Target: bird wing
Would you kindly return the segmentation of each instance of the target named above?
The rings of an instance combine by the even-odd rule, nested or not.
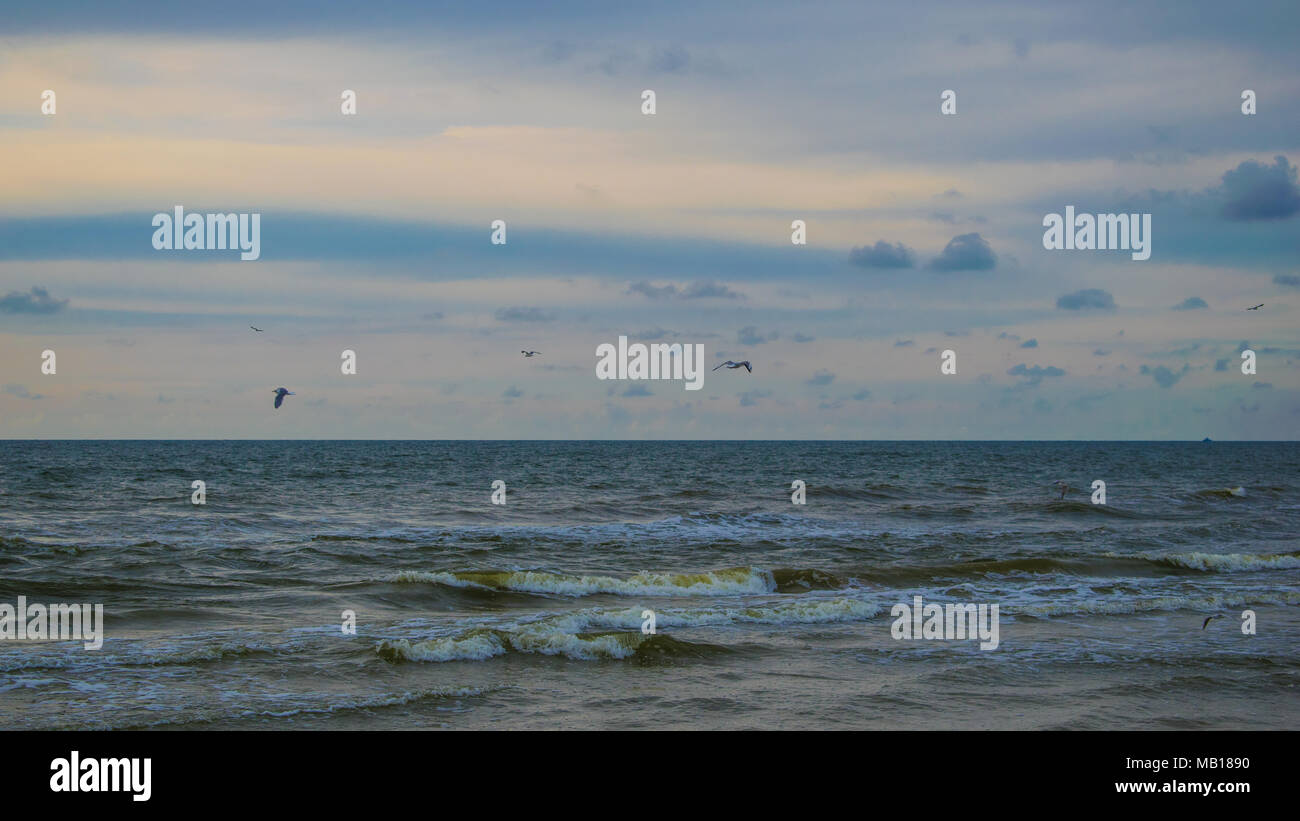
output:
[[[721,363],[711,370],[715,371],[726,365],[730,364],[729,360],[728,362]]]
[[[752,367],[749,361],[747,361],[740,363],[746,368],[748,372],[752,373]]]
[[[275,398],[274,407],[278,409],[281,405],[283,401],[285,394],[280,394],[278,393]]]

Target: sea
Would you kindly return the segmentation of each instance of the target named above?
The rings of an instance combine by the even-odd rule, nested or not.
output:
[[[454,441],[48,441],[0,440],[0,604],[102,604],[103,646],[88,650],[83,641],[0,638],[0,729],[375,729],[394,730],[1297,729],[1300,721],[1300,442]],[[918,596],[925,605],[997,605],[997,645],[939,630],[903,630]]]

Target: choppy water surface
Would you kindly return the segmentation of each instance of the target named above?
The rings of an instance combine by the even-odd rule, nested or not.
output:
[[[9,442],[0,442],[0,602],[102,602],[108,636],[98,652],[72,642],[0,641],[0,728],[1296,728],[1300,709],[1300,469],[1297,443],[323,442]],[[890,607],[920,594],[929,602],[998,603],[1001,646],[984,652],[972,641],[893,640]],[[194,479],[207,482],[207,505],[189,503]],[[494,479],[507,482],[507,505],[489,503]],[[1107,482],[1106,506],[1089,501],[1094,478]],[[789,500],[794,479],[808,483],[805,507]],[[1241,634],[1243,609],[1257,613],[1257,635]],[[356,636],[340,631],[343,610],[356,611]],[[656,635],[640,631],[646,609],[656,612]],[[1059,478],[1074,486],[1062,501],[1049,485]]]

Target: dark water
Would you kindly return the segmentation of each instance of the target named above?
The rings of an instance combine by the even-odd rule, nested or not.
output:
[[[0,641],[0,726],[7,728],[1297,728],[1300,715],[1300,444],[729,442],[10,442],[0,442],[0,601],[103,603],[107,638],[99,651],[75,642]],[[999,604],[1001,645],[990,651],[969,640],[894,640],[890,607],[917,594],[927,601]],[[207,505],[189,503],[194,479],[207,482]],[[790,503],[794,479],[807,482],[807,505]],[[1089,485],[1106,481],[1107,505],[1091,504]],[[489,502],[496,478],[507,484],[506,506]],[[356,635],[340,630],[342,611],[356,611]],[[1256,614],[1257,634],[1241,633],[1245,609]],[[1062,502],[1049,486],[1059,478],[1074,486]],[[656,612],[656,634],[640,631],[646,609]]]

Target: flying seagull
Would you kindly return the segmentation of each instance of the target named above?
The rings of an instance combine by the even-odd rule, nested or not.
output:
[[[722,363],[721,363],[713,369],[715,371],[722,367],[726,366],[730,369],[736,369],[742,367],[746,368],[748,372],[752,373],[752,367],[749,361],[736,362],[729,360]]]
[[[527,358],[530,358],[541,353],[537,351],[533,351],[525,350],[520,352]]]
[[[1202,630],[1205,630],[1211,620],[1218,618],[1223,618],[1219,615],[1210,615],[1203,621]]]
[[[1054,483],[1061,492],[1060,500],[1063,500],[1065,495],[1069,488],[1068,484],[1061,480],[1058,480]]]
[[[286,395],[295,395],[295,393],[288,391],[285,387],[280,387],[273,390],[276,395],[274,402],[274,408],[279,409]]]
[[[1257,310],[1262,307],[1263,307],[1263,303],[1260,304],[1255,306],[1247,309],[1248,310],[1252,311]]]
[[[263,332],[263,329],[259,329],[254,326],[250,325],[249,327],[256,332]]]

